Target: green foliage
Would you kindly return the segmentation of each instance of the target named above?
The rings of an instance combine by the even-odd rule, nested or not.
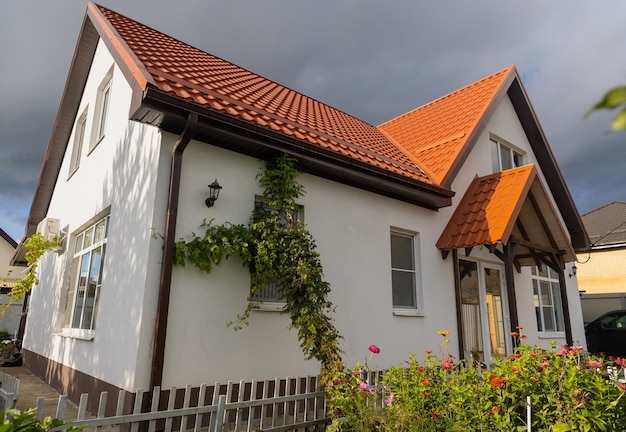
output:
[[[360,365],[350,372],[344,372],[328,389],[328,403],[333,421],[328,430],[348,432],[377,431],[526,431],[526,397],[530,396],[532,409],[531,426],[533,431],[607,431],[626,430],[626,385],[616,379],[624,376],[625,359],[606,360],[596,357],[583,355],[581,347],[566,347],[548,350],[523,344],[524,335],[515,333],[519,346],[509,358],[495,359],[490,370],[454,361],[447,351],[447,332],[441,332],[443,341],[438,357],[428,350],[422,363],[412,354],[407,363],[388,370],[380,383],[373,387],[363,377],[364,366]]]
[[[621,86],[612,89],[607,92],[600,101],[596,104],[587,112],[586,117],[592,113],[601,109],[613,109],[620,108],[615,117],[612,124],[612,130],[626,130],[626,86]]]
[[[192,239],[188,241],[181,240],[176,244],[175,263],[183,266],[188,262],[208,273],[224,259],[237,254],[251,272],[251,295],[257,294],[270,282],[275,282],[282,288],[283,298],[286,304],[282,312],[290,316],[292,327],[296,328],[301,347],[306,359],[316,359],[322,363],[322,382],[343,368],[339,343],[340,336],[331,317],[334,307],[327,297],[331,287],[323,278],[323,270],[314,239],[308,231],[305,224],[294,217],[298,210],[297,199],[304,194],[304,187],[296,181],[300,171],[296,169],[297,160],[284,155],[270,160],[257,176],[269,205],[255,209],[248,226],[226,223],[216,226],[212,220],[203,222],[201,227],[205,232],[201,235],[192,234]],[[238,329],[247,324],[255,303],[249,298],[247,307],[239,317],[234,328]]]
[[[22,411],[15,409],[10,409],[0,412],[0,432],[16,432],[20,431],[37,432],[45,432],[57,427],[67,424],[60,420],[47,417],[42,420],[36,420],[36,409],[34,408],[28,410]],[[62,430],[69,432],[76,432],[81,430],[85,427],[83,426],[65,428]]]
[[[61,245],[61,240],[58,236],[51,240],[43,239],[41,233],[36,233],[24,241],[24,245],[27,249],[25,256],[27,265],[23,278],[19,279],[8,294],[10,302],[1,306],[0,313],[0,318],[12,303],[20,302],[32,289],[39,281],[37,274],[38,263],[42,256],[48,251]]]

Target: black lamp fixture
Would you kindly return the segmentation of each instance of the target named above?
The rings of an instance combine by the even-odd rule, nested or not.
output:
[[[572,272],[569,275],[570,279],[572,277],[575,277],[577,273],[577,268],[575,264],[571,269]]]
[[[209,185],[208,186],[210,190],[210,195],[205,201],[206,206],[208,207],[212,207],[217,199],[218,199],[220,191],[223,187],[218,183],[217,178],[214,182]]]

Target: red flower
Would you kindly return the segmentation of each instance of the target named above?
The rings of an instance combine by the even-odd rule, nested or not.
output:
[[[425,367],[421,366],[419,366],[418,369],[418,371],[422,373],[423,372],[425,371]]]
[[[441,365],[444,370],[451,370],[452,368],[452,366],[450,364],[446,363]]]
[[[368,347],[368,350],[374,354],[376,354],[380,353],[380,348],[373,344]]]
[[[431,414],[433,418],[438,419],[442,416],[441,415],[439,411],[436,410],[431,413]]]
[[[505,382],[504,378],[498,377],[493,377],[491,381],[491,386],[494,388],[505,388],[506,386],[506,380]]]
[[[420,380],[421,383],[426,386],[429,384],[429,380],[424,378]]]

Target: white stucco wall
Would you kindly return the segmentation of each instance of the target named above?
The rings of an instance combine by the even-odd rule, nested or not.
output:
[[[158,129],[127,121],[131,90],[119,69],[114,69],[106,133],[104,139],[90,152],[89,138],[94,127],[98,88],[113,65],[113,59],[100,41],[77,115],[88,112],[87,128],[79,169],[70,176],[69,164],[75,137],[72,133],[47,215],[61,220],[61,227],[67,235],[68,246],[63,254],[47,253],[40,263],[40,283],[33,291],[24,343],[26,349],[85,373],[126,389],[137,390],[137,377],[150,372],[144,370],[146,350],[140,351],[138,347],[145,346],[152,337],[155,301],[145,292],[149,283],[154,282],[154,276],[147,273],[148,262],[156,259],[152,254],[160,254],[160,246],[151,239],[151,228],[155,222],[162,223],[163,210],[154,208],[160,150],[160,134]],[[76,234],[107,213],[111,215],[102,284],[93,340],[85,340],[64,336],[62,326],[70,274],[70,266]],[[154,219],[157,210],[162,213]],[[138,362],[141,368],[137,375]]]
[[[426,349],[437,349],[440,339],[436,331],[455,328],[454,293],[452,262],[443,260],[434,245],[440,232],[437,212],[428,210],[306,174],[298,179],[305,186],[306,195],[300,199],[308,227],[315,239],[324,267],[325,277],[332,287],[331,299],[336,307],[336,325],[344,338],[341,344],[348,366],[362,360],[369,354],[367,347],[374,343],[382,349],[372,366],[387,367],[407,359],[410,352],[422,353]],[[165,386],[221,380],[258,379],[319,373],[319,365],[314,362],[304,362],[295,331],[288,329],[289,318],[276,312],[254,311],[248,327],[236,332],[224,325],[244,310],[250,284],[249,272],[238,260],[230,258],[207,275],[192,267],[174,268],[164,381]],[[262,164],[255,159],[193,141],[185,152],[177,237],[187,237],[193,231],[197,232],[203,219],[215,219],[215,223],[248,223],[253,208],[254,196],[261,193],[255,177]],[[392,311],[390,253],[390,227],[399,228],[419,233],[421,258],[421,281],[424,309],[423,316],[395,316]],[[207,185],[216,178],[224,188],[213,208],[205,208],[204,201],[208,192]]]

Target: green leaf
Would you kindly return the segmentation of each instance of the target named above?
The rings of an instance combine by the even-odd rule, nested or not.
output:
[[[552,428],[552,432],[567,432],[571,430],[570,426],[564,423],[561,422],[557,422]]]
[[[624,108],[616,115],[612,124],[612,129],[615,130],[626,130],[626,108]]]
[[[600,109],[612,109],[626,103],[626,85],[621,87],[617,87],[608,91],[600,101],[595,105],[587,112],[586,116]]]

